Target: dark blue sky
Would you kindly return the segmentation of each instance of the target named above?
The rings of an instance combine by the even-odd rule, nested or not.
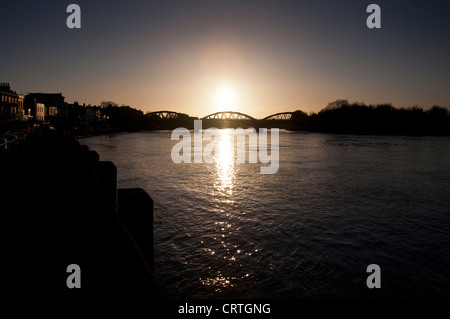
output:
[[[435,104],[450,107],[450,4],[445,1],[363,1],[357,0],[335,1],[255,1],[189,1],[82,1],[1,1],[0,22],[2,33],[0,81],[11,83],[12,88],[23,94],[30,92],[62,92],[68,100],[96,104],[105,99],[139,108],[145,111],[167,109],[202,116],[221,109],[215,94],[225,88],[232,93],[234,102],[225,107],[259,117],[278,112],[295,110],[318,111],[332,101],[340,98],[369,103],[389,102],[400,108],[417,105],[427,108]],[[82,28],[77,30],[66,28],[66,8],[71,2],[80,5]],[[372,3],[380,4],[382,29],[368,29],[366,7]]]

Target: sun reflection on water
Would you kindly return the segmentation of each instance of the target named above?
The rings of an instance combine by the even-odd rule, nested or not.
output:
[[[214,230],[213,243],[204,248],[204,252],[209,260],[210,265],[209,269],[216,269],[208,274],[198,279],[202,285],[212,287],[216,293],[227,287],[234,287],[234,283],[238,278],[227,273],[231,263],[236,263],[236,256],[240,254],[236,252],[238,246],[231,243],[230,238],[233,230],[232,225],[233,216],[233,208],[235,204],[233,190],[234,192],[236,172],[234,141],[234,130],[230,129],[221,129],[215,132],[215,138],[214,159],[212,167],[214,176],[212,197],[215,199],[216,207],[221,213],[216,215],[216,219],[213,224]]]
[[[233,187],[235,171],[234,142],[234,137],[231,130],[221,130],[216,147],[216,151],[215,160],[217,171],[217,177],[214,186],[220,193],[229,195],[233,195]]]
[[[213,176],[211,196],[215,201],[214,212],[210,215],[208,223],[210,228],[205,232],[210,234],[210,240],[201,241],[204,261],[203,267],[204,273],[198,279],[202,286],[207,286],[216,293],[225,292],[227,288],[238,287],[238,283],[248,279],[250,275],[243,265],[244,261],[248,262],[250,256],[259,251],[253,247],[249,250],[247,246],[240,241],[241,227],[237,227],[236,223],[245,215],[236,199],[239,183],[237,179],[235,149],[235,138],[233,129],[218,129],[214,135],[214,152],[213,161],[209,167]]]
[[[231,277],[225,276],[218,271],[216,277],[212,278],[199,278],[199,279],[202,284],[202,285],[211,286],[215,287],[215,292],[220,292],[220,288],[230,287],[234,287],[231,281],[236,279],[236,277]]]

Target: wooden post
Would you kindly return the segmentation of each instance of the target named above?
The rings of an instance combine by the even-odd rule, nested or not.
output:
[[[149,195],[141,188],[133,188],[129,189],[118,189],[118,213],[123,222],[135,241],[148,263],[152,271],[154,271],[154,260],[153,237],[153,201]]]

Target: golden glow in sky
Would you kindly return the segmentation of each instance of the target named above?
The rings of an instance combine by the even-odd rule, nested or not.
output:
[[[215,96],[215,104],[221,111],[232,110],[235,105],[236,101],[236,96],[233,90],[228,87],[223,87],[218,90]]]

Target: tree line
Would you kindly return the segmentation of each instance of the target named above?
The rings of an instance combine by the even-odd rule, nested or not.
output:
[[[426,111],[419,107],[401,108],[396,108],[391,104],[367,105],[363,103],[351,103],[347,100],[337,100],[330,103],[318,113],[307,114],[301,111],[294,112],[292,119],[296,122],[294,129],[328,133],[359,134],[410,135],[450,135],[450,116],[449,112],[446,108],[436,105]]]

